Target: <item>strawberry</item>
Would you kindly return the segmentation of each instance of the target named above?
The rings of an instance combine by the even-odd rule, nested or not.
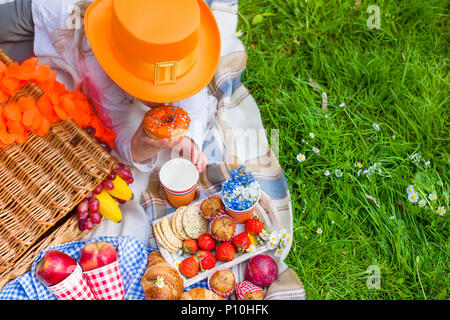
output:
[[[251,235],[257,235],[264,229],[264,225],[262,221],[256,218],[251,218],[247,220],[245,224],[245,232]]]
[[[180,273],[189,278],[194,277],[199,271],[200,265],[199,261],[196,257],[192,256],[185,259],[180,263],[179,267]]]
[[[235,255],[235,251],[234,247],[231,243],[227,242],[222,242],[216,249],[216,256],[217,260],[222,261],[231,261],[233,260]]]
[[[233,237],[232,242],[231,242],[236,250],[237,253],[241,253],[246,251],[249,247],[251,244],[250,238],[249,237],[246,232],[243,232]]]
[[[197,252],[199,248],[198,247],[197,241],[192,239],[188,239],[183,241],[182,248],[183,252],[187,253],[188,254],[193,255]]]
[[[212,268],[215,267],[217,261],[216,257],[209,251],[201,250],[197,253],[196,257],[200,262],[200,266],[201,270],[207,270]]]
[[[212,236],[207,233],[204,233],[200,235],[198,239],[198,244],[199,248],[208,251],[213,251],[216,245],[216,242]]]

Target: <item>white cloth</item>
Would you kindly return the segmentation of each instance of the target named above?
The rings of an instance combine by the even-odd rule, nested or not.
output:
[[[120,159],[128,165],[132,165],[143,172],[149,172],[154,168],[155,160],[144,163],[135,163],[132,158],[130,145],[131,139],[142,120],[143,116],[148,108],[142,103],[128,94],[113,82],[102,69],[95,56],[91,52],[81,58],[77,44],[78,31],[72,36],[67,37],[67,32],[63,32],[79,26],[77,23],[73,23],[72,12],[78,0],[32,0],[32,10],[35,27],[35,34],[34,51],[40,62],[48,64],[58,72],[58,80],[62,82],[71,90],[81,90],[91,99],[101,121],[108,127],[115,131],[117,135],[116,142],[116,150]],[[203,139],[209,119],[213,118],[216,111],[217,100],[209,94],[206,86],[198,94],[172,104],[183,107],[189,114],[192,124],[187,135],[193,139],[200,148],[203,143]],[[85,49],[90,50],[89,46]]]
[[[156,167],[157,157],[145,163],[134,162],[132,158],[130,143],[148,108],[140,101],[132,97],[114,83],[103,70],[92,52],[81,56],[77,45],[78,33],[76,29],[79,25],[72,18],[73,9],[78,0],[33,0],[32,9],[35,31],[34,52],[41,63],[49,65],[58,72],[57,80],[63,82],[69,90],[81,90],[90,98],[97,113],[103,124],[116,132],[115,149],[116,155],[120,161],[130,166],[133,173],[135,182],[130,186],[135,197],[120,207],[124,217],[122,222],[118,224],[105,219],[100,226],[87,236],[86,240],[102,235],[117,236],[131,235],[144,243],[148,243],[148,234],[150,225],[148,217],[140,204],[140,197],[148,182],[150,172]],[[214,96],[210,95],[206,87],[192,97],[172,103],[185,109],[191,118],[191,125],[187,135],[195,141],[198,146],[202,147],[207,127],[212,124],[217,108],[217,100]],[[67,32],[74,28],[73,34]],[[89,46],[83,49],[90,50]]]

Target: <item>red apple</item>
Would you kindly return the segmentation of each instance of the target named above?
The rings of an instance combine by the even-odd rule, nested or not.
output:
[[[84,272],[85,271],[96,269],[109,264],[117,260],[117,253],[114,247],[110,244],[106,242],[93,242],[85,245],[82,249],[80,256],[80,264]]]
[[[56,250],[48,250],[44,255],[41,260],[37,263],[36,268],[36,276],[41,283],[48,287],[59,283],[68,277],[75,269],[77,265],[77,261],[68,255]]]

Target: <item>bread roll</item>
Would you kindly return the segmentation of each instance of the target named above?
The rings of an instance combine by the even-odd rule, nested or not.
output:
[[[181,300],[226,300],[226,299],[211,291],[207,289],[201,288],[193,288],[183,293],[180,299]]]
[[[183,278],[179,275],[178,271],[166,262],[158,251],[154,251],[149,254],[147,267],[144,274],[141,279],[141,283],[143,288],[146,300],[178,300],[183,292],[184,288],[184,283]]]

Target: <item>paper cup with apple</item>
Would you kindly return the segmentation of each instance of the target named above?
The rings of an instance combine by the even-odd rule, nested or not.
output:
[[[123,300],[125,295],[124,285],[120,269],[116,250],[113,245],[102,241],[87,243],[81,250],[80,259],[80,264],[84,274],[91,289],[97,300]]]
[[[95,300],[95,297],[89,285],[84,276],[81,268],[75,259],[68,255],[57,250],[48,250],[43,256],[36,266],[36,276],[39,281],[47,287],[49,291],[55,295],[60,300]]]

